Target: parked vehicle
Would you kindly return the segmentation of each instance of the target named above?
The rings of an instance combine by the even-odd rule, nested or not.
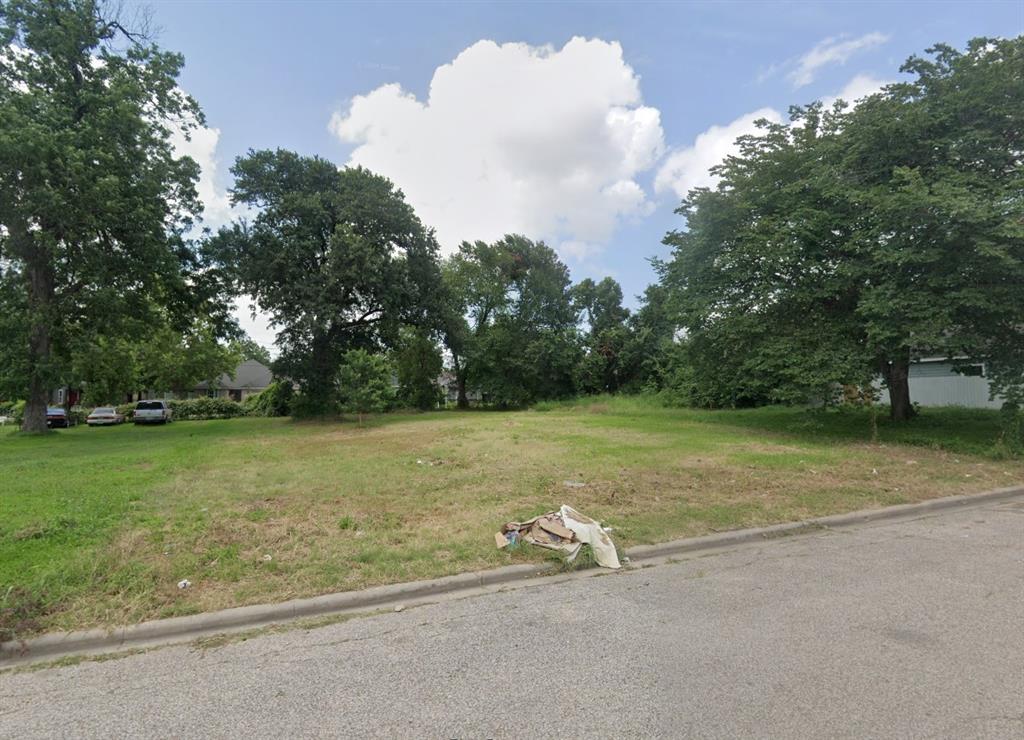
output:
[[[162,424],[171,422],[173,414],[171,409],[165,401],[159,400],[138,401],[134,413],[133,418],[134,424],[147,423],[160,423]]]
[[[98,407],[91,412],[86,419],[86,423],[90,426],[96,426],[115,425],[124,423],[125,419],[124,415],[117,412],[116,408],[112,407]]]
[[[68,428],[75,423],[73,417],[71,417],[63,407],[47,407],[47,426],[50,428]]]

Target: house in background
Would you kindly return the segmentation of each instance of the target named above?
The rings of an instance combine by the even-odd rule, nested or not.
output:
[[[256,360],[247,360],[239,365],[236,369],[233,377],[223,373],[217,381],[204,381],[199,383],[184,396],[187,398],[210,397],[227,398],[239,402],[266,389],[273,381],[273,376],[269,367]]]
[[[50,391],[49,405],[53,406],[70,408],[76,406],[79,402],[83,394],[82,389],[63,386]]]
[[[965,359],[952,360],[941,357],[921,358],[911,363],[908,376],[911,402],[923,407],[946,406],[956,406],[968,408],[988,408],[999,409],[1004,401],[1001,397],[990,399],[990,384],[985,374],[985,366],[981,363],[973,363]],[[880,400],[884,405],[889,403],[889,392],[882,386]]]
[[[442,392],[443,396],[442,404],[445,408],[456,405],[458,400],[458,387],[455,374],[450,371],[446,370],[441,373],[437,381],[437,384]],[[478,389],[468,388],[466,390],[467,399],[471,405],[479,405],[483,400],[483,395]]]
[[[170,391],[159,391],[149,390],[129,393],[121,401],[131,403],[141,400],[212,397],[227,398],[239,402],[266,389],[273,381],[273,375],[269,367],[256,360],[249,360],[242,363],[237,367],[233,376],[222,374],[215,382],[205,381],[196,384],[194,388],[181,394]],[[83,395],[83,389],[63,386],[51,391],[49,401],[51,406],[72,407],[78,405]]]

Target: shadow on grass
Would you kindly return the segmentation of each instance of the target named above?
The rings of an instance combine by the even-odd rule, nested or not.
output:
[[[933,408],[922,410],[919,415],[909,421],[894,422],[882,411],[878,411],[873,425],[871,409],[804,409],[780,407],[767,407],[762,409],[713,411],[703,412],[702,420],[711,423],[720,423],[795,437],[807,441],[854,442],[869,443],[875,441],[873,429],[877,423],[877,442],[913,445],[965,454],[991,456],[1000,434],[999,412],[987,409]]]
[[[887,408],[877,407],[874,414],[870,408],[841,407],[828,409],[782,406],[771,406],[748,409],[723,409],[717,410],[664,407],[655,396],[597,396],[558,402],[545,402],[534,407],[533,411],[592,414],[598,416],[628,418],[633,422],[644,417],[643,426],[653,431],[669,431],[680,423],[692,423],[739,428],[811,443],[868,443],[875,442],[912,445],[958,453],[996,457],[1005,457],[997,445],[1001,432],[999,411],[992,409],[972,409],[956,407],[925,408],[910,421],[896,422],[889,419]]]

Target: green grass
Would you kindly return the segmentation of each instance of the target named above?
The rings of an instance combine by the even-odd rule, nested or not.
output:
[[[492,535],[504,522],[526,518],[568,503],[612,526],[619,547],[1014,484],[1024,480],[1024,465],[986,457],[999,430],[996,413],[932,409],[903,427],[879,419],[879,445],[871,444],[871,423],[867,412],[824,412],[782,408],[716,412],[661,408],[642,398],[601,398],[544,406],[536,411],[449,413],[376,417],[360,428],[353,422],[297,423],[289,420],[245,418],[154,427],[77,428],[34,438],[0,432],[0,628],[6,635],[119,623],[449,574],[513,562],[544,561],[546,553],[537,549],[495,550]],[[565,480],[585,480],[583,488],[566,488]],[[178,590],[180,579],[192,581],[191,589]]]

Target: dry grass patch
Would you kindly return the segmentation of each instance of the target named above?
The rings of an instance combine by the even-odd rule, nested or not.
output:
[[[627,407],[613,401],[551,409],[544,413],[449,413],[374,421],[361,428],[352,423],[296,423],[255,419],[183,424],[155,430],[122,466],[138,477],[107,540],[98,539],[61,580],[18,584],[46,602],[31,624],[46,629],[112,624],[430,577],[550,557],[542,550],[497,551],[491,534],[505,521],[522,519],[567,503],[613,527],[617,544],[624,546],[1005,486],[1024,479],[1022,464],[906,445],[854,443],[700,420],[691,413]],[[53,533],[53,520],[27,518],[16,531]],[[115,429],[112,437],[127,445],[136,439]],[[69,518],[75,499],[57,498]],[[565,481],[583,481],[583,487],[566,487]],[[183,578],[193,584],[185,590],[176,586]]]

